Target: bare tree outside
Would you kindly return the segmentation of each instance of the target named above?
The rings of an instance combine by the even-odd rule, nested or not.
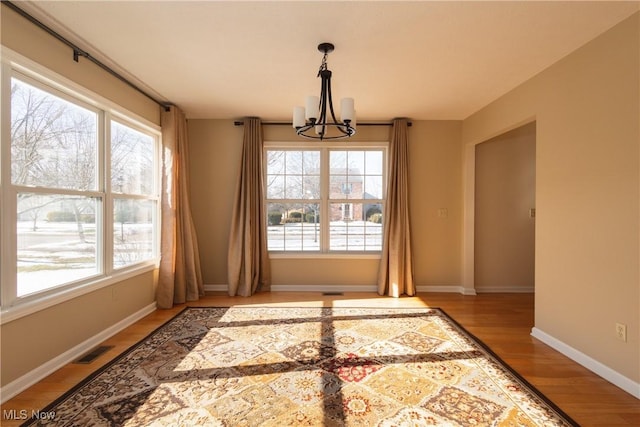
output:
[[[96,220],[99,204],[97,198],[84,196],[80,192],[97,190],[97,143],[98,114],[90,109],[84,108],[16,78],[12,78],[11,91],[11,183],[18,187],[17,200],[17,247],[18,295],[27,294],[40,289],[43,283],[72,280],[97,273]],[[64,279],[56,279],[57,272],[66,271]]]
[[[11,169],[12,183],[16,185],[81,190],[96,190],[97,138],[97,114],[50,95],[43,91],[14,79],[12,83],[11,122]],[[89,213],[90,205],[79,203],[71,198],[79,238],[84,241],[84,233],[82,215]],[[25,204],[25,211],[18,211],[18,216],[28,213],[34,221],[33,228],[37,228],[38,212],[44,207],[32,202]],[[20,194],[20,202],[34,196],[29,194]]]
[[[114,226],[114,254],[113,262],[116,267],[124,266],[153,257],[154,239],[153,217],[156,206],[154,202],[133,197],[139,195],[154,195],[154,172],[155,142],[153,137],[118,122],[112,122],[111,131],[111,187],[114,194],[114,210],[113,214]]]
[[[382,216],[380,212],[383,202],[384,151],[379,149],[328,149],[329,175],[325,178],[328,203],[323,199],[321,153],[323,149],[294,149],[290,150],[267,150],[266,190],[268,223],[268,249],[275,251],[318,251],[322,248],[341,251],[375,251],[381,249]],[[320,241],[326,234],[321,232],[323,227],[328,230],[329,241],[324,243]],[[321,218],[321,211],[328,213],[328,218]]]
[[[269,201],[266,207],[269,238],[268,243],[270,250],[319,250],[319,232],[318,227],[320,195],[320,150],[268,150],[266,154],[266,196]]]
[[[154,157],[155,153],[154,144],[154,139],[150,136],[118,122],[112,122],[111,131],[111,183],[112,191],[123,194],[151,195],[154,191]]]
[[[71,101],[64,95],[15,77],[11,80],[11,183],[17,187],[17,248],[18,296],[99,273],[97,235],[107,183],[114,194],[113,205],[114,236],[113,240],[114,266],[125,266],[154,256],[156,201],[148,199],[155,196],[156,140],[154,136],[134,129],[122,123],[111,120],[110,140],[104,147],[99,144],[99,113],[90,107],[83,107]],[[109,150],[111,163],[105,166],[107,182],[99,180],[99,149]]]

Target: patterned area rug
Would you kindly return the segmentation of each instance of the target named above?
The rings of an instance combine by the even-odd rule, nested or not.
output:
[[[439,309],[285,308],[233,308],[187,308],[135,346],[46,408],[47,413],[55,413],[55,420],[30,420],[26,425],[97,426],[445,426],[564,426],[576,424],[500,361],[492,352]]]

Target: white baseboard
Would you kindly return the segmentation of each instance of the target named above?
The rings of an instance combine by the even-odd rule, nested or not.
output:
[[[490,287],[476,288],[476,293],[535,293],[535,287],[519,287],[513,286],[515,287]]]
[[[377,287],[374,285],[347,285],[343,286],[339,285],[272,285],[270,290],[278,292],[377,292]],[[473,289],[467,289],[461,286],[416,286],[417,292],[450,293],[459,293],[465,295],[477,295]],[[204,284],[205,292],[228,292],[228,284]]]
[[[24,375],[1,388],[0,393],[0,403],[3,403],[67,364],[84,354],[107,339],[156,310],[156,303],[154,302],[120,321],[99,333],[36,368]]]
[[[280,292],[377,292],[377,287],[374,285],[313,285],[309,286],[305,285],[304,286],[294,285],[272,285],[270,290]]]
[[[531,335],[598,375],[635,397],[640,400],[640,383],[634,381],[626,377],[614,370],[548,334],[539,329],[534,327],[532,330]]]
[[[333,285],[271,285],[271,291],[278,292],[377,292],[377,287],[369,285],[349,285],[345,286]],[[228,284],[206,284],[204,286],[205,292],[228,292]]]
[[[476,295],[475,290],[471,289],[464,288],[463,286],[448,286],[444,285],[438,286],[422,286],[418,285],[416,288],[417,292],[443,293],[457,293],[465,295]]]

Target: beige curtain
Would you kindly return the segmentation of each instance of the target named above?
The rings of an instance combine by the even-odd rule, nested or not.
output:
[[[186,117],[177,107],[172,106],[169,111],[163,111],[161,119],[162,131],[162,161],[163,165],[161,207],[161,257],[159,269],[159,280],[156,294],[157,306],[161,308],[170,308],[175,304],[198,300],[205,293],[201,273],[197,240],[190,209],[188,175],[188,145]]]
[[[263,204],[264,181],[263,174],[263,149],[262,126],[259,118],[247,118],[244,122],[244,133],[241,171],[236,193],[229,239],[228,266],[229,295],[249,296],[258,291],[268,291],[270,287],[270,269],[266,241],[266,217]]]
[[[378,294],[396,297],[405,294],[412,296],[416,293],[415,286],[413,282],[410,231],[408,191],[408,123],[406,119],[394,119],[391,138],[389,156],[389,172],[387,198],[384,215],[385,224],[382,256],[378,276]]]

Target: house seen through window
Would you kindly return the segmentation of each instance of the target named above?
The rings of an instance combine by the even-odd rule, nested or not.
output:
[[[267,235],[268,249],[275,252],[313,251],[318,252],[381,252],[385,187],[385,148],[330,148],[288,149],[267,148],[266,153],[266,207],[268,231]]]

